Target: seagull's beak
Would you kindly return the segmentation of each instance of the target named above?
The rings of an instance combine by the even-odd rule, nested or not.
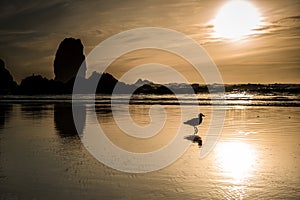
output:
[[[205,115],[201,115],[204,117],[205,117]]]

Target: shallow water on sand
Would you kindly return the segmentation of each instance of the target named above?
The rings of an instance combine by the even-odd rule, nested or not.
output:
[[[199,154],[201,150],[196,143],[192,143],[183,156],[169,166],[158,171],[142,174],[124,173],[108,167],[98,161],[86,150],[75,131],[73,122],[71,105],[66,103],[29,103],[1,104],[0,121],[0,199],[143,199],[156,199],[160,198],[175,199],[249,199],[257,198],[264,199],[300,199],[300,123],[300,107],[277,107],[227,106],[224,127],[218,142],[210,154],[203,159],[199,159]],[[165,126],[156,138],[147,142],[136,141],[131,138],[120,136],[120,130],[115,126],[110,109],[106,106],[96,106],[98,120],[107,132],[108,138],[121,148],[134,152],[147,152],[163,147],[174,135],[179,126],[180,116],[177,105],[165,105],[168,116]],[[142,125],[147,125],[151,121],[148,115],[149,105],[132,105],[130,112],[134,121]],[[204,144],[211,117],[211,106],[190,106],[189,108],[198,110],[206,115],[202,124],[199,128],[199,134],[202,138]],[[88,119],[88,115],[82,117],[83,122]],[[85,122],[81,127],[83,134],[85,129]],[[190,131],[187,135],[193,134],[193,126]]]

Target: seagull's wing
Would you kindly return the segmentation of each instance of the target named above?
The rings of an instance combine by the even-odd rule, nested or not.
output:
[[[199,119],[198,118],[194,118],[190,120],[189,120],[183,123],[186,124],[193,126],[197,126],[199,123]]]

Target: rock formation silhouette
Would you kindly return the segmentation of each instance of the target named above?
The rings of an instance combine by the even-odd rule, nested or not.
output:
[[[78,72],[79,76],[83,77],[84,79],[86,71],[85,56],[83,53],[83,46],[80,39],[70,38],[65,38],[60,44],[55,55],[54,66],[55,81],[60,81],[64,83],[65,83],[75,78]],[[79,72],[80,67],[83,63],[84,67]]]
[[[122,92],[126,93],[128,91],[134,91],[137,87],[134,85],[125,84],[124,82],[118,81],[115,77],[108,73],[103,73],[93,72],[91,76],[86,80],[87,89],[85,91],[93,93],[94,91],[89,90],[93,84],[94,83],[98,81],[97,87],[96,89],[96,93],[103,94],[112,94],[113,91],[117,93]],[[114,91],[115,87],[118,83],[118,91]]]
[[[72,88],[67,88],[66,85],[61,82],[52,80],[48,80],[47,78],[43,77],[40,75],[34,75],[27,77],[22,80],[17,93],[20,94],[27,94],[31,95],[40,94],[59,94],[70,93],[71,89]]]
[[[11,93],[15,88],[16,90],[17,85],[9,71],[5,68],[5,63],[1,58],[0,61],[0,94],[4,94]]]

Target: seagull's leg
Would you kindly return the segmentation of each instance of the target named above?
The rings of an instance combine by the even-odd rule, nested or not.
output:
[[[194,134],[195,136],[198,132],[198,129],[195,125],[194,127]]]

